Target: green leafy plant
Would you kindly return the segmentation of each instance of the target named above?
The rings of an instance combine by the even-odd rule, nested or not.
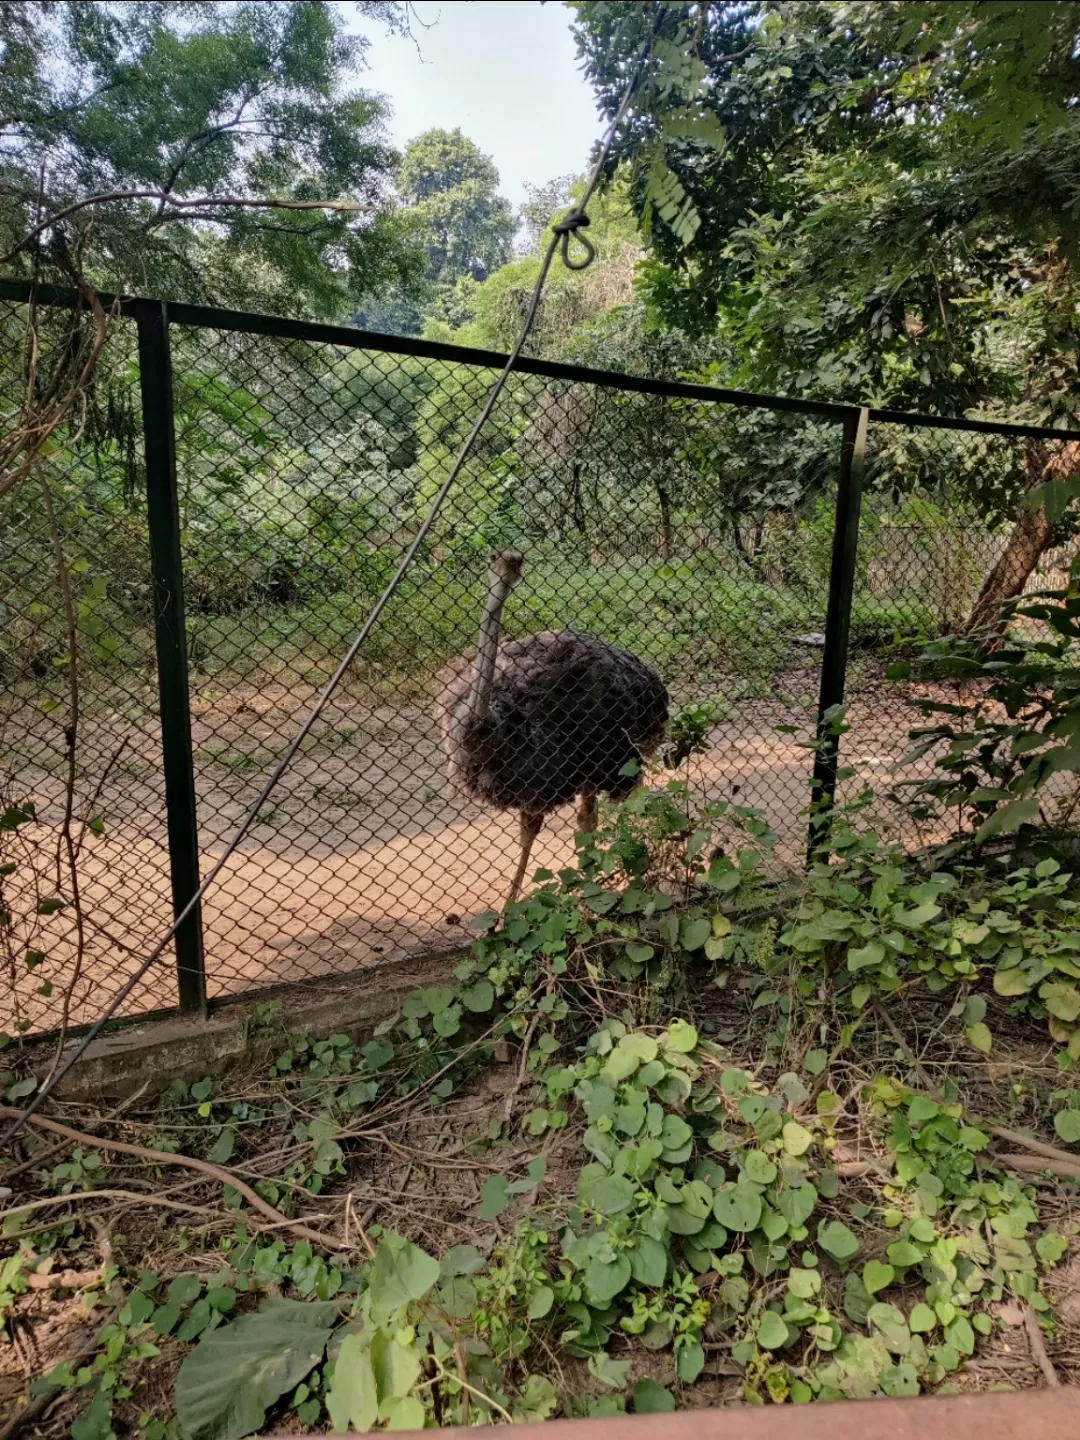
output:
[[[993,838],[1038,827],[1067,829],[1080,795],[1080,784],[1072,777],[1065,789],[1053,783],[1056,776],[1075,777],[1080,768],[1080,670],[1075,666],[1074,649],[1080,637],[1080,600],[1072,586],[1012,603],[1005,608],[1006,632],[945,638],[926,647],[919,670],[930,677],[963,682],[973,697],[948,702],[930,697],[913,702],[924,715],[938,717],[934,723],[913,730],[909,763],[934,752],[935,773],[912,787],[925,804],[955,812],[964,843],[983,844]],[[899,679],[910,673],[910,666],[898,665],[891,672]],[[1038,622],[1036,639],[1022,628],[1025,622]]]
[[[578,1414],[662,1413],[704,1375],[709,1347],[721,1335],[747,1400],[779,1402],[917,1393],[946,1384],[996,1324],[995,1306],[1012,1295],[1050,1318],[1040,1277],[1065,1254],[1072,1222],[1046,1228],[1036,1194],[997,1167],[989,1125],[971,1119],[957,1095],[924,1095],[888,1073],[876,1073],[854,1095],[834,1089],[830,1071],[866,1016],[907,988],[923,987],[976,1054],[997,1043],[992,1003],[1041,1021],[1072,977],[1054,967],[1074,926],[1073,878],[1056,863],[928,871],[865,828],[866,796],[837,817],[828,846],[795,895],[768,879],[774,837],[758,814],[726,805],[692,806],[684,784],[639,790],[581,850],[578,868],[548,877],[503,915],[480,917],[474,950],[451,981],[414,990],[369,1040],[300,1034],[276,1045],[259,1095],[229,1100],[212,1078],[174,1085],[158,1111],[164,1140],[176,1120],[226,1164],[274,1119],[290,1138],[289,1155],[258,1187],[289,1213],[306,1192],[331,1201],[350,1171],[355,1115],[384,1104],[441,1105],[509,1040],[522,1043],[509,1104],[497,1106],[468,1144],[474,1163],[487,1168],[473,1212],[477,1238],[434,1257],[401,1233],[361,1228],[367,1259],[253,1233],[239,1208],[216,1276],[140,1274],[91,1363],[49,1382],[86,1393],[84,1439],[107,1435],[120,1406],[132,1403],[132,1375],[166,1343],[188,1347],[177,1379],[176,1414],[181,1440],[237,1440],[291,1415],[307,1426],[366,1431]],[[690,1004],[736,976],[754,1042],[737,1060]],[[1039,1096],[1065,1145],[1080,1139],[1072,1090]],[[597,1393],[586,1399],[547,1373],[550,1354],[583,1362]],[[853,1171],[845,1151],[852,1102],[861,1108],[860,1144],[873,1159]],[[76,1153],[51,1180],[55,1188],[93,1183]],[[9,1306],[20,1304],[20,1268],[4,1269]],[[630,1378],[635,1357],[673,1380]]]
[[[825,975],[855,1013],[861,1013],[875,997],[886,998],[913,985],[954,995],[954,1011],[963,1017],[966,1040],[977,1050],[988,1051],[993,1043],[985,994],[975,993],[986,982],[1001,999],[1014,1001],[1012,1009],[1045,1020],[1052,1038],[1064,1047],[1062,1062],[1066,1067],[1080,1059],[1080,901],[1076,879],[1053,858],[1011,868],[993,863],[929,870],[896,847],[882,845],[875,831],[846,822],[838,825],[828,844],[840,863],[817,862],[810,871],[804,900],[781,933],[777,942],[798,957],[799,964]]]

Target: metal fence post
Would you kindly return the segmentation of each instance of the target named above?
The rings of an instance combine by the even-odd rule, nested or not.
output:
[[[149,301],[136,304],[147,494],[168,839],[174,916],[186,905],[199,886],[199,854],[183,587],[183,571],[177,484],[172,369],[166,303]],[[175,939],[180,1008],[206,1014],[206,992],[201,905],[179,927]]]
[[[841,457],[834,527],[824,646],[822,655],[816,735],[817,745],[812,782],[812,805],[809,832],[808,859],[827,841],[830,832],[838,769],[839,737],[829,724],[830,712],[843,703],[848,656],[869,415],[865,407],[844,418]]]

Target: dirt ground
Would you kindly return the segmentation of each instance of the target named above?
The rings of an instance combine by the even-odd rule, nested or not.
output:
[[[203,904],[209,994],[213,997],[467,943],[469,918],[502,902],[517,860],[517,816],[488,811],[450,790],[433,723],[423,703],[392,707],[359,694],[340,698]],[[11,962],[0,1007],[0,1028],[49,1029],[61,1023],[66,995],[68,1024],[89,1022],[168,925],[171,906],[159,734],[154,721],[133,723],[130,712],[102,707],[82,721],[80,753],[93,758],[77,788],[76,817],[91,802],[105,833],[83,835],[79,864],[84,943],[78,966],[71,909],[38,921],[40,934],[27,944],[47,957],[30,973]],[[811,662],[786,674],[774,692],[784,698],[740,700],[712,734],[709,751],[681,771],[700,800],[725,798],[760,808],[778,833],[782,858],[796,860],[804,844],[816,673]],[[213,864],[314,695],[293,685],[208,689],[196,695],[193,709],[202,874]],[[21,853],[36,856],[8,883],[15,893],[15,914],[35,909],[25,884],[36,872],[41,893],[49,893],[64,809],[64,751],[59,719],[23,711],[7,720],[5,746],[18,739],[21,783],[37,797],[39,822],[17,832]],[[889,689],[860,683],[843,756],[862,779],[880,784],[902,752],[912,715]],[[535,866],[559,870],[574,859],[573,813],[552,815],[534,849]],[[176,1005],[174,959],[170,951],[126,1003],[128,1014]]]
[[[508,1051],[502,1061],[479,1069],[445,1105],[412,1107],[400,1127],[376,1126],[367,1138],[350,1143],[348,1186],[355,1214],[366,1227],[377,1219],[439,1257],[456,1244],[475,1244],[485,1256],[512,1228],[507,1218],[479,1222],[476,1211],[485,1178],[510,1169],[535,1152],[535,1141],[513,1152],[501,1146],[484,1155],[472,1145],[516,1093],[521,1109],[516,1056]],[[221,1238],[230,1233],[236,1217],[213,1192],[213,1183],[193,1197],[190,1184],[165,1189],[158,1181],[157,1194],[181,1196],[206,1206],[199,1226],[183,1233],[174,1217],[140,1207],[138,1194],[121,1191],[128,1198],[98,1210],[98,1232],[108,1234],[105,1219],[122,1214],[123,1251],[130,1267],[153,1269],[163,1284],[178,1273],[197,1273],[211,1281],[222,1274]],[[0,1415],[11,1413],[31,1374],[40,1374],[79,1351],[94,1335],[101,1311],[90,1311],[79,1297],[52,1290],[20,1297],[10,1345],[0,1345]],[[1032,1389],[1046,1385],[1045,1370],[1025,1328],[1023,1307],[1008,1299],[996,1308],[1003,1325],[986,1338],[952,1381],[959,1390]],[[681,1409],[741,1403],[743,1372],[728,1358],[726,1336],[718,1331],[708,1342],[709,1360],[700,1380],[685,1388],[677,1381],[671,1352],[646,1350],[624,1337],[616,1343],[631,1364],[628,1384],[646,1376],[676,1391]],[[1047,1358],[1062,1385],[1080,1384],[1080,1241],[1073,1239],[1068,1256],[1046,1278],[1045,1289],[1055,1308],[1055,1326],[1046,1341]],[[161,1357],[128,1372],[135,1391],[120,1413],[169,1413],[175,1375],[186,1348],[170,1337],[161,1342]],[[547,1167],[541,1201],[573,1193],[581,1162],[580,1131],[550,1131],[543,1146]],[[1062,1186],[1044,1183],[1038,1199],[1044,1220],[1068,1235],[1077,1202]],[[69,1434],[70,1422],[86,1402],[79,1392],[61,1396],[33,1431],[49,1440]],[[577,1395],[603,1393],[583,1362],[560,1355],[558,1377],[565,1389]],[[746,1014],[730,994],[712,991],[717,1030],[745,1029]],[[266,1137],[260,1149],[249,1144],[231,1164],[250,1181],[263,1175],[265,1156],[280,1155]],[[266,1077],[257,1071],[230,1074],[229,1095],[258,1095]],[[142,1180],[140,1168],[122,1157],[109,1160],[111,1183],[132,1187]],[[852,1193],[875,1205],[881,1196],[870,1182],[851,1181]],[[270,1424],[264,1434],[296,1434],[297,1424],[292,1417]],[[126,1117],[136,1139],[142,1139],[137,1111]],[[855,1131],[842,1145],[858,1159]],[[333,1207],[335,1198],[328,1193],[316,1208]],[[1021,1049],[1014,1058],[1023,1067],[1027,1058]]]

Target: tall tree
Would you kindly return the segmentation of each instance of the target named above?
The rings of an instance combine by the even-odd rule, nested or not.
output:
[[[449,285],[464,277],[480,282],[510,258],[514,229],[513,213],[509,202],[498,194],[499,174],[492,160],[459,130],[430,129],[407,144],[398,174],[398,187],[404,203],[411,207],[421,227],[428,259],[428,279],[435,285]]]
[[[581,182],[572,174],[557,177],[542,185],[525,184],[527,198],[519,207],[518,218],[522,233],[522,249],[524,253],[530,253],[538,249],[556,213],[565,213],[573,200],[575,187]]]
[[[122,5],[75,0],[64,3],[0,3],[0,264],[23,275],[48,264],[94,285],[338,317],[346,300],[394,284],[415,286],[418,266],[389,190],[395,155],[386,138],[384,101],[354,84],[368,42],[345,33],[336,8],[326,3],[187,4],[138,0]],[[405,23],[404,7],[381,0],[360,4],[361,14],[399,28]]]
[[[617,181],[590,202],[589,239],[596,253],[595,262],[580,274],[557,264],[549,273],[529,342],[529,352],[553,358],[562,357],[579,327],[592,323],[612,307],[625,305],[634,299],[636,270],[643,253],[632,204],[625,185]],[[480,284],[460,280],[450,299],[435,307],[423,332],[431,338],[453,339],[462,344],[506,350],[513,343],[531,299],[552,223],[567,213],[583,192],[584,180],[562,180],[534,190],[525,208],[526,233],[533,238],[528,251],[502,266]]]
[[[475,289],[510,258],[515,225],[509,201],[498,195],[499,174],[491,159],[460,131],[432,129],[408,142],[397,176],[398,191],[404,205],[426,281],[421,294],[394,286],[359,308],[353,319],[361,327],[389,333],[419,334],[429,319],[456,328],[471,316]]]

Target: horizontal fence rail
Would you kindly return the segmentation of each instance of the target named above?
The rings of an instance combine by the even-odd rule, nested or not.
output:
[[[165,303],[171,323],[249,334],[374,350],[382,353],[501,370],[508,358],[505,353],[304,320],[170,301]],[[635,392],[830,418],[841,422],[859,410],[857,405],[763,394],[603,370],[522,356],[514,367],[520,373]],[[1080,431],[1003,421],[930,415],[869,407],[869,421],[925,428],[994,434],[1016,438],[1060,440]],[[80,297],[47,285],[32,287],[26,282],[0,278],[0,299],[26,304],[32,296],[42,306],[81,307]],[[125,316],[134,315],[144,300],[102,293],[99,297],[104,308]]]
[[[883,822],[911,840],[889,799],[921,689],[885,674],[916,642],[959,629],[1015,561],[1011,514],[1032,485],[1070,469],[1080,433],[811,402],[522,359],[429,539],[351,673],[254,826],[129,1011],[201,1010],[221,998],[467,944],[474,917],[503,903],[529,830],[527,876],[568,866],[597,789],[601,821],[614,815],[629,757],[650,753],[650,783],[683,782],[693,805],[722,800],[759,811],[775,832],[780,863],[802,863],[811,824],[820,842],[831,803],[873,786]],[[84,412],[54,435],[47,459],[52,519],[35,484],[16,490],[0,508],[0,866],[5,911],[3,1030],[30,1035],[89,1022],[197,888],[386,583],[505,356],[428,342],[179,303],[119,300]],[[0,379],[9,404],[24,392],[31,297],[39,380],[62,372],[81,313],[72,295],[0,280]],[[495,711],[519,717],[498,732],[497,760],[477,770],[469,722],[484,611],[499,618]],[[1023,585],[1047,584],[1070,562],[1072,540],[1049,535]],[[524,557],[500,598],[488,561],[493,549]],[[826,722],[843,703],[843,738]]]

